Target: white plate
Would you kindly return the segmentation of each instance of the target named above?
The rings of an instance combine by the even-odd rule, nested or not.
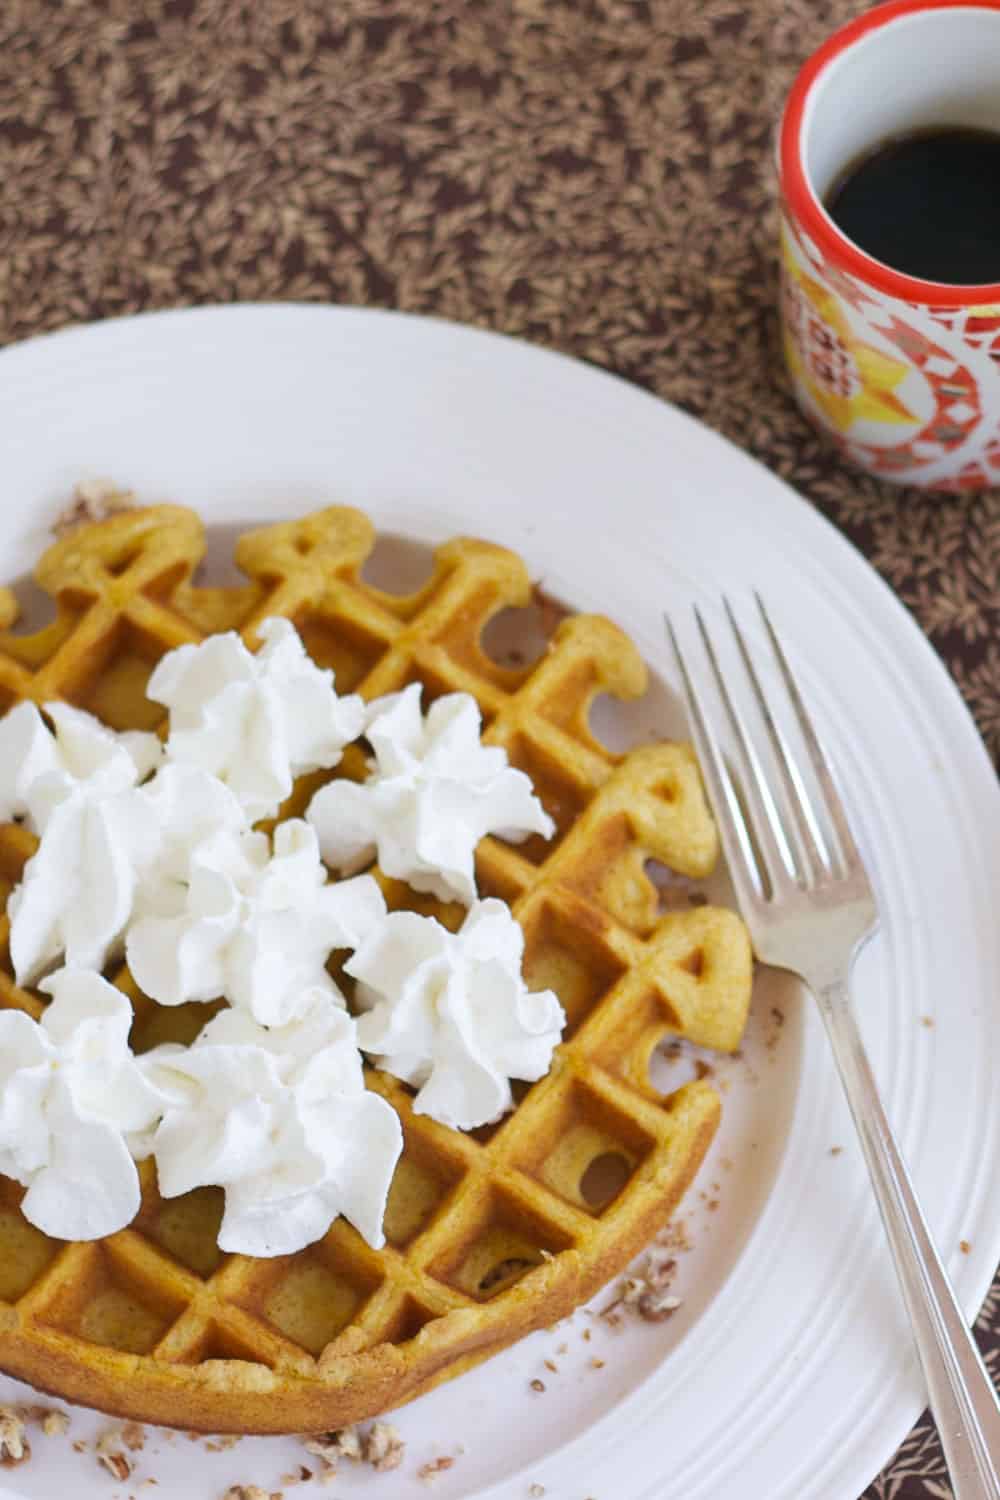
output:
[[[1000,799],[988,760],[956,691],[917,628],[871,569],[808,505],[733,447],[652,396],[578,363],[478,331],[378,312],[282,306],[169,313],[74,330],[8,350],[0,358],[4,506],[0,526],[4,578],[30,567],[54,515],[80,477],[110,475],[147,497],[191,504],[213,523],[266,520],[337,501],[360,505],[385,529],[436,542],[465,531],[515,547],[552,593],[618,619],[653,663],[663,663],[660,610],[759,588],[770,602],[843,777],[877,882],[884,929],[857,972],[857,1005],[883,1093],[967,1312],[979,1307],[1000,1254],[998,1095],[990,1087],[1000,1010]],[[400,1413],[408,1460],[391,1479],[344,1470],[333,1491],[512,1500],[541,1484],[548,1500],[854,1500],[916,1418],[923,1397],[887,1255],[823,1039],[809,1005],[775,984],[757,997],[747,1057],[729,1065],[725,1133],[698,1185],[717,1210],[693,1193],[688,1212],[694,1249],[682,1258],[684,1308],[668,1323],[583,1336],[587,1315],[528,1341]],[[292,1441],[255,1441],[220,1455],[157,1435],[123,1487],[62,1441],[37,1436],[35,1460],[5,1476],[8,1496],[122,1496],[156,1476],[160,1500],[208,1500],[239,1480],[275,1489],[298,1453]],[[647,729],[678,727],[677,711],[660,691],[636,719]],[[464,1449],[428,1489],[416,1465]],[[778,998],[788,1017],[778,1046],[767,1047],[770,1008]],[[92,1419],[74,1415],[74,1436],[91,1431]]]

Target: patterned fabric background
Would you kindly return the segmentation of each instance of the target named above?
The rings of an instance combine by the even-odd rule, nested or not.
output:
[[[775,312],[774,126],[795,67],[830,30],[865,7],[856,0],[246,0],[6,0],[0,10],[0,341],[9,342],[71,322],[179,304],[272,298],[362,303],[436,314],[516,334],[610,368],[691,411],[786,477],[859,546],[914,613],[953,673],[995,758],[1000,762],[1000,492],[943,501],[889,488],[845,470],[796,414],[782,373]],[[865,1500],[946,1500],[950,1493],[934,1430],[923,1421]],[[1000,1295],[996,1286],[979,1323],[993,1368],[1000,1362]]]

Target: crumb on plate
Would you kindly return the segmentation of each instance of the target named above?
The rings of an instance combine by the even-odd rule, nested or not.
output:
[[[363,1439],[363,1454],[365,1462],[369,1463],[376,1471],[387,1471],[397,1469],[402,1461],[405,1451],[405,1445],[397,1430],[392,1424],[376,1420]]]
[[[32,1452],[25,1436],[25,1423],[15,1410],[8,1407],[0,1407],[0,1467],[15,1467],[28,1461]]]
[[[136,507],[135,492],[121,490],[109,479],[94,479],[80,482],[75,488],[70,502],[58,516],[51,529],[56,537],[62,538],[84,525],[104,520]]]
[[[44,1435],[51,1437],[64,1435],[69,1431],[70,1419],[66,1412],[56,1409],[52,1409],[44,1413],[41,1419],[41,1427]]]
[[[281,1475],[281,1484],[291,1487],[311,1481],[314,1476],[313,1471],[301,1463],[296,1470]]]
[[[134,1464],[125,1451],[126,1442],[125,1428],[113,1428],[107,1430],[100,1435],[95,1446],[95,1453],[98,1464],[120,1482],[127,1480],[133,1472]],[[125,1424],[132,1427],[138,1424]]]
[[[335,1472],[338,1462],[343,1459],[355,1463],[366,1463],[379,1472],[392,1471],[400,1466],[405,1452],[405,1444],[394,1425],[377,1419],[366,1431],[357,1426],[351,1426],[325,1433],[303,1436],[302,1441],[307,1452],[323,1461],[326,1470],[319,1476],[324,1483]]]
[[[450,1456],[440,1456],[435,1459],[423,1464],[418,1470],[418,1477],[422,1480],[430,1480],[437,1474],[451,1469],[454,1465],[455,1459]]]
[[[280,1492],[270,1492],[255,1484],[246,1485],[238,1484],[230,1487],[223,1496],[223,1500],[284,1500]]]

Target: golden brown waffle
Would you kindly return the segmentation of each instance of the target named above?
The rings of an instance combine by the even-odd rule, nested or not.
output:
[[[309,1250],[269,1261],[221,1254],[216,1244],[222,1193],[206,1188],[170,1202],[159,1198],[152,1164],[144,1163],[142,1212],[127,1230],[94,1244],[57,1244],[23,1220],[20,1187],[0,1177],[0,1367],[42,1389],[124,1416],[218,1433],[329,1430],[388,1409],[540,1326],[554,1324],[622,1269],[672,1213],[716,1130],[720,1100],[706,1081],[660,1096],[647,1080],[650,1052],[668,1033],[723,1050],[738,1046],[748,1009],[752,965],[746,931],[732,912],[705,907],[663,914],[644,866],[651,858],[696,879],[710,872],[718,847],[690,748],[663,742],[616,758],[591,736],[586,715],[595,694],[639,695],[646,671],[631,641],[603,617],[566,618],[535,666],[499,667],[479,645],[484,625],[501,609],[530,602],[530,577],[515,554],[466,538],[439,547],[430,581],[408,598],[385,594],[360,577],[375,536],[363,514],[339,507],[245,534],[235,552],[246,586],[202,589],[191,580],[205,548],[201,522],[188,510],[160,506],[89,525],[52,547],[37,566],[36,580],[56,601],[55,621],[33,636],[0,629],[0,709],[22,699],[74,701],[118,729],[157,727],[162,713],[143,696],[148,673],[163,652],[214,631],[238,627],[253,645],[255,623],[275,614],[294,620],[316,662],[336,668],[338,690],[377,695],[418,679],[428,699],[456,689],[476,696],[491,740],[529,774],[559,829],[551,844],[536,838],[518,848],[487,838],[477,853],[480,892],[509,900],[525,932],[528,985],[557,990],[569,1021],[551,1070],[500,1124],[464,1135],[411,1113],[411,1091],[383,1073],[367,1080],[399,1109],[406,1142],[389,1198],[385,1250],[372,1251],[343,1219]],[[142,1051],[162,1040],[190,1041],[212,1010],[196,1005],[164,1010],[139,994],[125,968],[111,976],[134,1003],[133,1046]],[[21,827],[0,825],[0,898],[4,902],[35,842]],[[10,974],[6,916],[0,922],[0,1005],[42,1014],[40,996],[17,989]],[[390,903],[435,912],[452,927],[463,913],[384,881]],[[289,806],[299,810],[324,776],[299,785]],[[0,626],[12,626],[17,607],[0,594]],[[364,774],[356,749],[336,774]]]

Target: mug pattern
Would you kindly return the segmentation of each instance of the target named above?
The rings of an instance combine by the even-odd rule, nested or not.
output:
[[[1000,482],[1000,305],[948,310],[889,297],[833,265],[787,214],[782,221],[781,300],[785,355],[797,399],[807,415],[827,432],[846,458],[885,477],[948,491],[981,489]]]

